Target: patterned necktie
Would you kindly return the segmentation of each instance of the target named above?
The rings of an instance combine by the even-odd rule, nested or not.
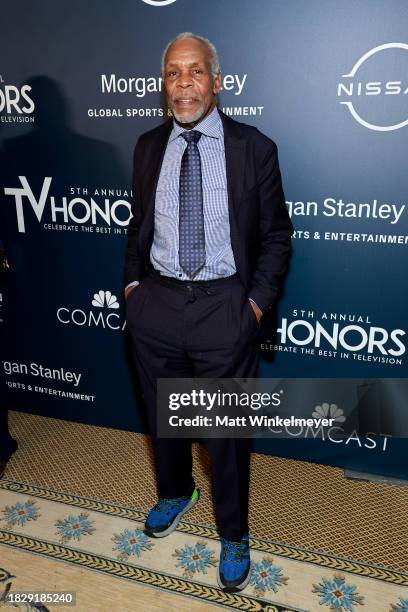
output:
[[[180,265],[189,278],[193,278],[205,263],[205,244],[202,188],[201,165],[200,155],[197,144],[201,136],[200,132],[191,130],[180,133],[187,142],[187,146],[184,152],[181,162],[179,189],[179,259]]]

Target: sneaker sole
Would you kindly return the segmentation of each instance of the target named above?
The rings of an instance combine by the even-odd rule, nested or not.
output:
[[[168,535],[176,529],[182,516],[187,512],[199,501],[200,497],[200,489],[197,489],[198,493],[198,497],[194,500],[190,500],[186,506],[175,518],[169,527],[165,531],[156,532],[147,528],[143,529],[145,534],[151,537],[159,538],[164,537]]]
[[[221,580],[220,573],[220,568],[218,565],[217,576],[217,580],[218,584],[222,590],[226,592],[231,593],[242,590],[247,586],[250,580],[252,571],[252,562],[250,559],[250,564],[248,574],[242,583],[233,587],[231,587],[225,586]]]

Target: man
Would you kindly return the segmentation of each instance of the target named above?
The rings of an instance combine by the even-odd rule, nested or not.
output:
[[[292,228],[285,204],[275,144],[255,128],[232,120],[216,108],[216,96],[222,87],[217,51],[209,40],[184,32],[170,42],[163,53],[162,68],[168,106],[174,119],[140,136],[134,151],[134,164],[132,218],[129,224],[125,269],[125,290],[128,326],[147,411],[154,450],[159,501],[148,514],[144,531],[152,537],[164,537],[175,529],[182,515],[198,501],[199,494],[192,477],[191,440],[158,438],[156,434],[156,384],[158,378],[221,377],[254,377],[256,370],[256,339],[262,314],[275,303],[280,279],[286,271]],[[250,441],[246,439],[209,439],[204,441],[211,458],[214,506],[222,546],[217,582],[227,591],[243,589],[250,580],[250,562],[248,538],[248,504]]]

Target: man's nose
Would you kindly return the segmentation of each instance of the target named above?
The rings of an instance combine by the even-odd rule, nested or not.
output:
[[[178,86],[185,88],[192,86],[193,82],[191,75],[187,74],[182,74],[179,79],[178,82]]]

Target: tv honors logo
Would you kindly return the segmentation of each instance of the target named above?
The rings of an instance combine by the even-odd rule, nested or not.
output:
[[[75,325],[81,327],[100,327],[104,329],[108,328],[115,331],[124,329],[126,322],[122,323],[120,315],[116,312],[120,307],[116,296],[109,291],[100,290],[94,294],[91,303],[93,307],[98,309],[97,313],[91,309],[86,309],[62,307],[58,308],[57,313],[57,318],[59,322],[65,325]]]
[[[21,187],[4,187],[4,195],[14,196],[19,233],[26,233],[25,214],[26,210],[23,203],[30,204],[37,221],[41,223],[47,206],[51,213],[51,219],[53,223],[70,223],[82,225],[86,224],[97,225],[100,220],[110,227],[112,223],[122,227],[127,226],[131,217],[131,205],[127,200],[119,199],[112,201],[108,198],[104,198],[104,204],[100,205],[92,198],[88,200],[82,197],[74,197],[70,199],[65,196],[61,197],[59,203],[56,197],[49,195],[52,177],[44,177],[43,184],[37,200],[26,177],[19,176]],[[124,208],[124,213],[120,210]]]
[[[346,81],[338,83],[337,94],[341,99],[340,104],[345,105],[354,119],[362,126],[375,131],[393,131],[408,125],[407,101],[408,97],[408,44],[404,43],[386,43],[367,51],[354,65],[350,72],[341,76]],[[375,98],[381,100],[380,104],[373,103]],[[367,105],[367,98],[371,100]],[[404,74],[404,79],[400,78]],[[383,102],[387,98],[387,103]],[[362,115],[366,115],[365,119]]]
[[[335,313],[330,312],[316,313],[312,310],[294,309],[292,313],[292,321],[283,316],[277,331],[280,343],[272,349],[278,351],[300,353],[305,355],[328,358],[339,358],[354,361],[361,361],[381,364],[402,365],[401,357],[405,354],[406,348],[403,338],[406,334],[405,330],[396,328],[391,330],[373,325],[367,316],[351,314]],[[264,348],[269,349],[267,344]]]
[[[19,116],[30,115],[35,111],[35,105],[33,100],[28,93],[32,91],[32,87],[26,84],[19,87],[8,84],[4,84],[4,80],[2,75],[0,75],[0,113],[5,112],[10,118],[15,115]],[[19,122],[29,118],[20,117]],[[6,120],[8,119],[2,117],[2,121]],[[33,121],[33,116],[28,120]]]

